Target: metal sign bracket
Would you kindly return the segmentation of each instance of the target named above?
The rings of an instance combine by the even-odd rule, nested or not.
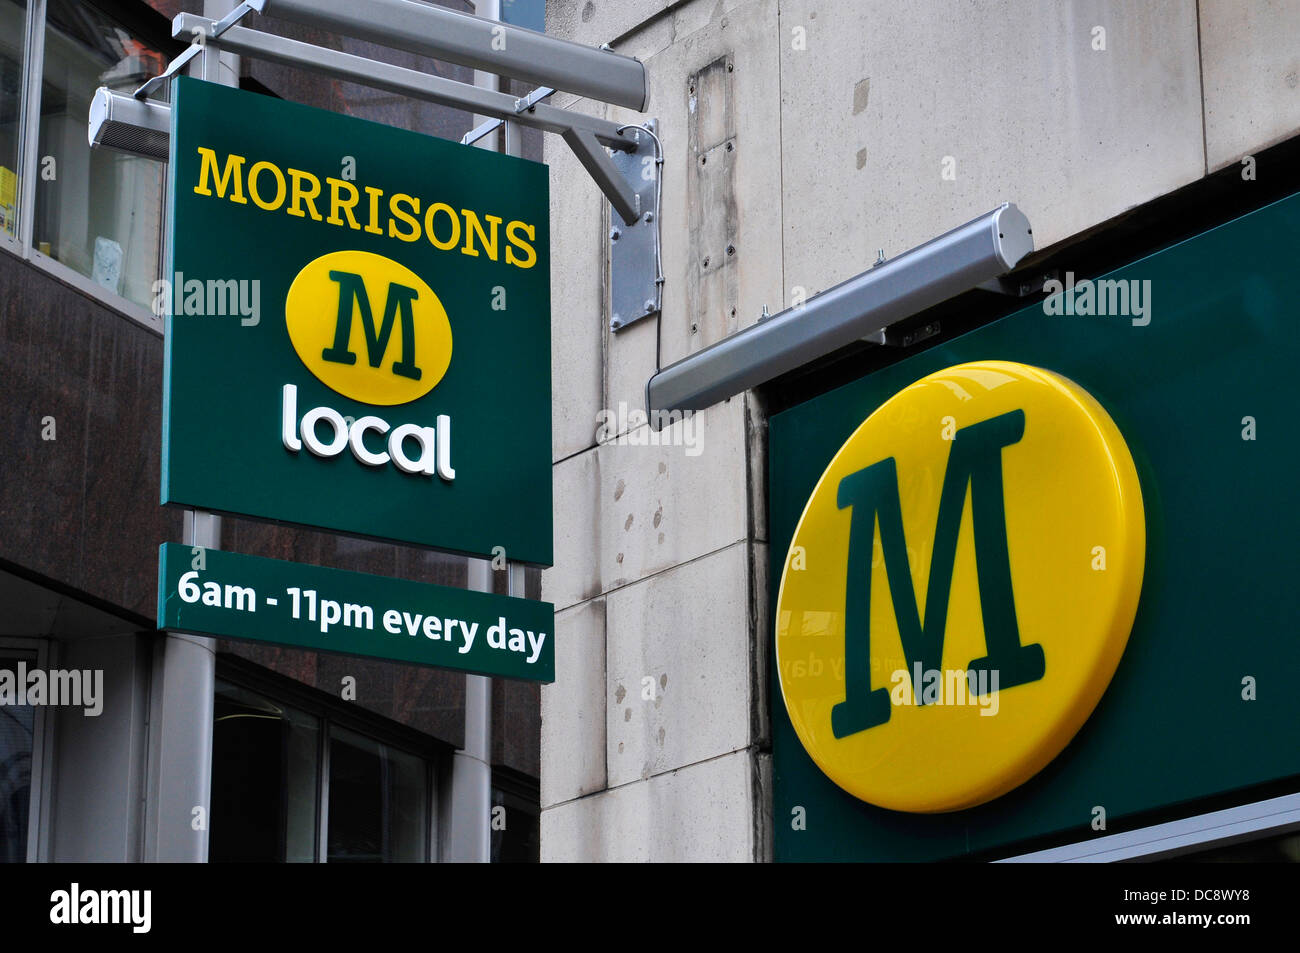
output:
[[[372,37],[400,49],[419,49],[439,43],[426,37],[426,28],[436,22],[470,32],[456,41],[443,36],[452,61],[484,66],[472,36],[475,30],[501,27],[488,21],[410,3],[397,5],[381,0],[323,0],[313,5],[296,0],[245,0],[219,21],[183,12],[173,19],[173,37],[195,40],[162,74],[147,81],[133,96],[141,100],[167,82],[206,47],[312,71],[491,117],[461,140],[470,143],[509,121],[561,136],[607,198],[613,210],[609,242],[611,269],[611,330],[619,331],[637,320],[660,313],[663,281],[660,221],[663,154],[654,119],[643,125],[621,124],[544,103],[557,87],[546,84],[519,98],[503,92],[468,85],[439,76],[237,25],[249,12],[278,12],[307,23],[348,25],[350,35]],[[615,68],[644,75],[640,63],[607,50],[596,51],[522,31],[519,41],[543,45],[563,64],[564,88],[579,89],[593,81],[590,66],[599,66],[597,79]],[[403,22],[380,27],[359,22],[360,7],[386,11]],[[613,92],[611,101],[636,101],[643,109],[646,96],[643,78],[635,96],[625,90]]]
[[[612,209],[609,237],[610,285],[610,329],[616,333],[637,321],[659,313],[661,309],[663,282],[661,243],[660,198],[662,186],[662,150],[656,134],[657,121],[651,120],[643,126],[624,126],[626,134],[638,144],[634,152],[614,152],[611,163],[622,185],[632,194],[635,214],[631,219],[611,201]]]
[[[191,34],[194,39],[191,45],[171,62],[163,73],[148,80],[135,91],[133,97],[144,100],[158,88],[166,83],[196,56],[205,50],[206,39],[218,37],[248,14],[252,12],[263,13],[266,0],[245,0],[220,20],[200,21],[200,25],[191,26]]]

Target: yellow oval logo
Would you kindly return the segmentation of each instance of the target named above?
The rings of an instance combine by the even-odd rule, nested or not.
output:
[[[1135,465],[1116,425],[1093,397],[1063,376],[1022,364],[990,361],[958,365],[927,376],[895,395],[866,419],[831,460],[802,513],[783,571],[777,606],[776,649],[781,692],[797,735],[812,758],[835,783],[864,801],[902,812],[943,812],[968,808],[996,798],[1031,778],[1064,748],[1093,711],[1116,670],[1135,617],[1146,559],[1144,511]]]
[[[367,404],[388,406],[410,402],[427,394],[445,375],[451,359],[452,337],[448,314],[432,289],[410,269],[381,255],[354,250],[329,253],[312,261],[299,272],[288,291],[285,307],[286,326],[295,351],[312,374],[328,387],[345,396]]]

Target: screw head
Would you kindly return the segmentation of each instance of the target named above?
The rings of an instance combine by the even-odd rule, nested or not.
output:
[[[645,222],[649,223],[654,221],[654,212],[645,212]]]
[[[655,306],[653,300],[646,300],[644,303],[644,311],[647,315],[651,313],[655,310]]]
[[[617,241],[621,236],[621,231],[617,228],[612,228],[610,234],[610,241]]]

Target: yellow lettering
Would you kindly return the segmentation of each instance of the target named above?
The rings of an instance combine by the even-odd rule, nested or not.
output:
[[[490,241],[485,233],[476,213],[467,209],[461,209],[466,221],[465,236],[466,244],[461,250],[463,254],[476,257],[480,254],[474,246],[474,236],[477,235],[490,259],[496,262],[498,255],[497,251],[498,241],[498,226],[503,221],[500,217],[489,215],[484,216],[491,225],[491,236]]]
[[[357,188],[350,182],[333,178],[328,176],[326,180],[330,187],[331,192],[330,205],[330,215],[326,220],[329,224],[342,225],[343,221],[339,216],[339,210],[345,211],[350,229],[357,230],[361,228],[354,216],[352,209],[358,204],[359,196]],[[350,201],[341,201],[340,190],[347,190],[350,194]]]
[[[240,204],[248,204],[243,192],[242,167],[246,157],[228,154],[224,169],[218,170],[215,151],[209,148],[198,147],[197,151],[202,158],[198,185],[194,189],[194,193],[206,196],[212,195],[209,185],[210,175],[216,179],[217,197],[224,198],[228,184],[233,186],[230,201]]]
[[[292,196],[288,214],[298,217],[306,217],[299,205],[305,200],[313,220],[320,221],[322,217],[315,207],[315,198],[320,195],[321,187],[319,179],[312,174],[291,168],[288,170],[292,183]],[[311,191],[304,190],[300,184],[305,181],[309,181],[312,185]]]
[[[408,205],[414,215],[419,215],[420,203],[419,199],[403,193],[395,193],[390,198],[389,205],[390,215],[394,218],[399,219],[410,226],[409,234],[399,230],[395,222],[390,218],[388,225],[388,237],[395,237],[403,241],[412,242],[417,240],[420,234],[420,223],[418,219],[403,211],[399,210],[399,205]]]
[[[383,234],[382,228],[378,226],[377,222],[379,217],[379,199],[383,194],[381,189],[370,186],[365,186],[365,190],[369,198],[369,218],[364,230],[373,234]]]
[[[251,167],[248,180],[249,193],[254,203],[263,210],[276,210],[282,205],[285,199],[287,190],[286,183],[283,173],[273,163],[266,161],[260,161]],[[258,187],[258,180],[260,173],[265,170],[271,170],[276,182],[275,200],[269,203],[262,199]]]
[[[508,246],[505,251],[505,259],[507,263],[525,269],[533,267],[537,259],[532,245],[520,238],[516,233],[521,231],[526,233],[529,242],[535,239],[535,227],[520,221],[512,221],[507,225],[506,232],[509,243],[520,249],[527,256],[522,258],[515,255],[513,249]]]
[[[449,250],[455,247],[459,241],[461,229],[459,219],[451,207],[443,203],[434,203],[428,207],[425,214],[424,223],[426,236],[435,247],[441,250]],[[435,233],[433,220],[435,215],[438,211],[444,211],[449,218],[452,225],[451,235],[445,242],[438,239]]]

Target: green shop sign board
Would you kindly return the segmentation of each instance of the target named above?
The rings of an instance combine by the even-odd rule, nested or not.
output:
[[[771,580],[778,580],[803,507],[833,455],[868,415],[901,389],[942,368],[977,360],[1011,360],[1061,373],[1093,394],[1117,424],[1135,459],[1146,514],[1147,564],[1137,616],[1117,672],[1090,718],[1062,753],[1035,777],[1000,798],[966,811],[911,815],[870,806],[837,787],[806,754],[783,707],[772,651],[775,857],[787,861],[913,861],[1013,854],[1040,845],[1089,839],[1196,810],[1196,801],[1300,776],[1300,698],[1288,673],[1300,672],[1300,592],[1295,583],[1295,479],[1300,459],[1293,423],[1300,336],[1296,330],[1295,256],[1300,244],[1299,194],[1147,257],[1104,277],[1142,284],[1147,310],[1143,316],[1082,314],[1078,308],[1030,307],[771,417],[769,435]],[[1094,829],[1097,807],[1105,810],[1107,830]]]
[[[460,670],[478,674],[546,682],[554,681],[553,606],[548,603],[169,543],[160,546],[158,627],[205,636],[260,642]]]
[[[544,565],[552,563],[548,174],[543,165],[213,84],[180,77],[174,87],[170,193],[172,233],[167,281],[156,286],[155,309],[166,315],[162,502],[473,554]]]

